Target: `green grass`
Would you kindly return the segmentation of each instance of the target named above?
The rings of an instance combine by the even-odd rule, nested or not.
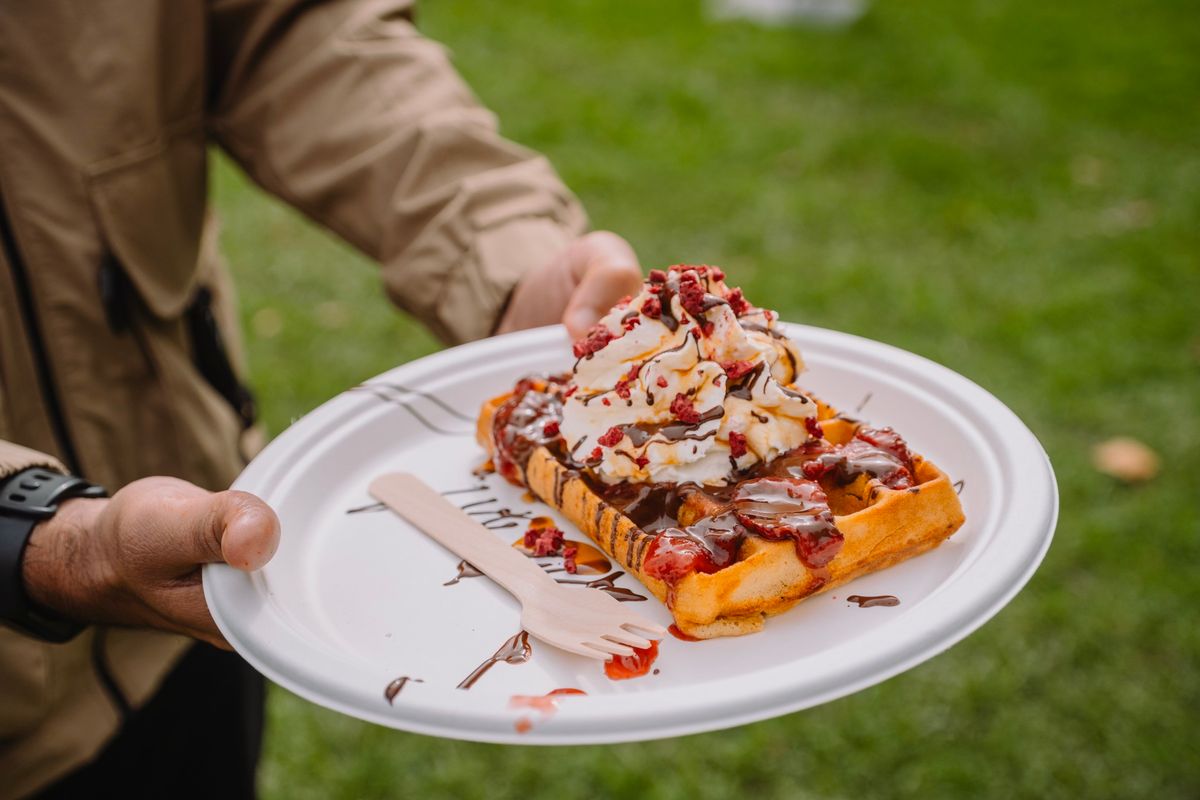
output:
[[[1196,797],[1200,792],[1197,720],[1200,707],[1200,511],[1200,55],[1195,7],[1183,2],[877,2],[865,19],[841,33],[706,23],[698,2],[470,2],[426,3],[421,25],[453,49],[459,66],[513,138],[546,152],[587,205],[595,225],[626,234],[649,266],[693,260],[724,265],[752,298],[767,298],[785,317],[882,339],[947,364],[993,391],[1027,421],[1048,449],[1061,481],[1062,513],[1055,544],[1028,588],[996,619],[947,653],[887,683],[819,708],[731,731],[638,745],[541,750],[447,742],[372,727],[273,691],[262,781],[267,797],[737,797]],[[226,250],[238,273],[254,383],[272,433],[352,383],[438,347],[426,332],[388,307],[369,264],[249,187],[228,163],[219,162],[214,179]],[[1162,454],[1164,474],[1140,488],[1119,487],[1090,468],[1090,446],[1118,433],[1141,438]]]

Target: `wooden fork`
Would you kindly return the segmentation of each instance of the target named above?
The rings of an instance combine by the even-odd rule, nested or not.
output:
[[[597,659],[633,655],[633,649],[650,647],[649,636],[659,640],[667,634],[664,628],[628,610],[627,606],[600,590],[560,585],[532,560],[505,543],[413,474],[391,473],[375,478],[368,489],[372,496],[458,556],[467,561],[517,598],[522,604],[521,624],[533,637],[566,651]]]

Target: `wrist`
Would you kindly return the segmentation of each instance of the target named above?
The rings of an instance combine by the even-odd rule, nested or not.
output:
[[[97,519],[110,500],[77,498],[64,501],[55,515],[38,523],[31,532],[22,562],[22,577],[27,599],[36,606],[67,618],[83,622],[96,620],[96,604],[110,594],[113,582],[97,540]]]

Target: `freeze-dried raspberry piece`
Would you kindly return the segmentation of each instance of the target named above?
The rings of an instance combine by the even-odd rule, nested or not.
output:
[[[586,463],[595,463],[601,461],[603,456],[601,448],[597,445],[589,455]]]
[[[562,550],[563,564],[565,571],[571,574],[577,573],[577,567],[576,558],[578,554],[578,545],[565,545]]]
[[[597,324],[591,328],[585,336],[573,344],[573,352],[576,358],[581,358],[592,355],[602,349],[615,338],[611,331],[602,324]]]
[[[714,266],[708,266],[708,275],[711,280],[716,281],[724,281],[726,276],[721,268]]]
[[[811,416],[805,418],[805,423],[806,429],[810,436],[814,438],[823,438],[823,428],[816,418]]]
[[[636,380],[641,368],[642,364],[634,364],[621,379],[620,378],[614,388],[615,393],[622,399],[629,399],[631,395],[630,384]]]
[[[642,313],[649,318],[656,319],[660,319],[662,314],[662,307],[660,299],[656,296],[652,296],[647,298],[642,307]]]
[[[663,376],[659,376],[656,382],[660,388],[665,388],[669,385],[667,379]]]
[[[700,414],[695,407],[693,401],[686,395],[682,393],[678,393],[672,401],[670,407],[671,413],[682,422],[692,425],[700,423]]]
[[[747,453],[747,440],[745,435],[736,431],[730,431],[728,435],[731,456],[736,459],[739,458]]]
[[[747,360],[720,362],[720,366],[725,372],[731,382],[737,381],[754,369],[753,363]]]
[[[655,284],[661,284],[666,282],[667,278],[667,273],[660,269],[652,269],[649,273],[648,278],[650,283]]]
[[[598,444],[605,447],[612,447],[619,443],[625,435],[620,426],[613,426],[597,439]]]
[[[705,313],[704,302],[706,293],[698,275],[694,270],[689,270],[680,275],[678,296],[684,309],[694,318],[701,319]]]
[[[632,316],[622,321],[623,328],[628,332],[641,323],[641,316]]]
[[[642,456],[638,456],[634,459],[636,464],[640,468],[644,468],[649,462],[649,458],[644,455],[640,455]]]
[[[740,316],[748,312],[753,308],[744,297],[741,288],[734,288],[727,294],[725,298],[736,315]]]
[[[525,534],[523,543],[525,548],[533,551],[534,556],[539,557],[558,554],[563,549],[564,533],[556,527],[533,528]]]
[[[548,438],[554,438],[558,436],[560,432],[560,424],[558,420],[553,419],[546,422],[543,426],[543,435]]]
[[[565,391],[563,395],[564,399],[572,396],[578,389],[578,385],[572,384]]]

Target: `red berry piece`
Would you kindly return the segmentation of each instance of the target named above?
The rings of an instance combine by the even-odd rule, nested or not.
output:
[[[578,553],[578,545],[565,545],[562,551],[563,563],[565,571],[571,574],[577,573],[578,569],[576,560]]]
[[[662,314],[662,306],[660,298],[651,295],[643,304],[642,311],[648,318],[655,319],[660,319]]]
[[[746,301],[740,288],[734,288],[727,294],[726,299],[735,315],[740,316],[751,311],[753,307]]]
[[[602,349],[615,337],[603,324],[597,324],[582,338],[574,343],[573,352],[576,358],[588,357]]]
[[[686,395],[682,393],[678,393],[672,401],[670,408],[671,413],[682,422],[692,425],[700,423],[700,414],[695,407],[693,401]]]
[[[541,557],[559,554],[562,550],[564,541],[564,533],[559,529],[554,527],[534,528],[526,533],[524,539],[525,547],[533,551],[534,556]]]
[[[648,278],[650,283],[655,284],[661,284],[666,282],[667,278],[667,273],[660,269],[652,269],[649,273]]]
[[[747,452],[747,440],[745,435],[736,431],[730,431],[728,437],[731,456],[736,459],[744,456]]]
[[[814,438],[823,438],[824,435],[822,426],[814,416],[805,417],[805,423],[806,429],[810,436]]]
[[[679,295],[682,306],[693,318],[702,319],[705,313],[704,302],[706,293],[698,275],[694,270],[689,270],[681,275],[679,283]]]
[[[624,433],[620,426],[613,426],[597,439],[598,444],[605,447],[612,447],[619,443],[624,437]]]
[[[656,383],[660,388],[665,388],[669,385],[667,379],[663,376],[658,376]]]
[[[727,375],[731,383],[739,380],[755,368],[753,363],[747,360],[739,360],[735,361],[721,362],[720,365]]]

